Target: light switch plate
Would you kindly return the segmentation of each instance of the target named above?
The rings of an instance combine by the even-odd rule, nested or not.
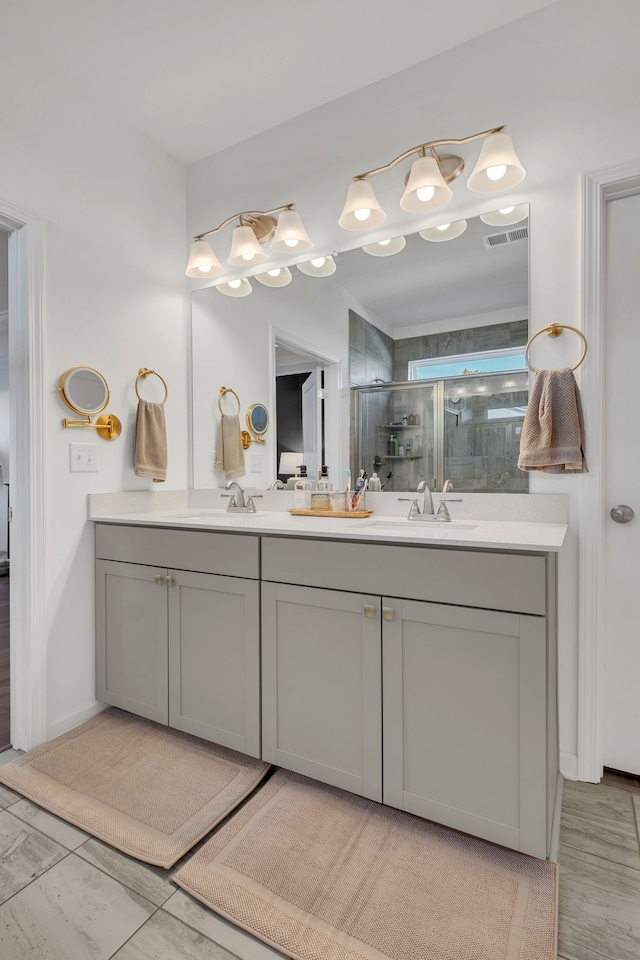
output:
[[[98,472],[98,445],[93,443],[87,444],[72,442],[69,443],[70,472]]]
[[[249,472],[254,473],[262,473],[263,468],[263,464],[262,455],[257,453],[253,453],[249,458]]]

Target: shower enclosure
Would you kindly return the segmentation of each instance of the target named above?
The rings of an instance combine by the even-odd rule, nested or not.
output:
[[[528,491],[528,474],[517,469],[521,430],[528,398],[528,375],[526,371],[473,375],[430,381],[419,380],[352,387],[351,471],[356,478],[362,468],[371,476],[374,471],[390,491],[414,491],[421,480],[427,480],[432,489],[440,491],[446,479],[451,479],[456,491],[480,492],[521,493]]]

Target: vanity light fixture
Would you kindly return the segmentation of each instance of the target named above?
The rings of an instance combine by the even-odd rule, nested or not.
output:
[[[405,189],[399,205],[409,212],[426,212],[444,206],[453,194],[448,184],[462,173],[465,161],[456,154],[438,154],[435,147],[464,144],[477,140],[484,140],[478,160],[467,185],[471,191],[491,193],[509,189],[521,182],[527,174],[516,155],[509,135],[504,132],[504,125],[457,140],[436,140],[421,144],[403,153],[385,165],[354,177],[349,189],[346,202],[338,222],[346,230],[369,230],[383,223],[386,216],[377,199],[369,178],[385,172],[414,154],[418,154],[405,180]]]
[[[455,238],[461,235],[467,229],[467,221],[463,219],[458,221],[443,224],[420,231],[419,234],[423,239],[433,242],[444,242]]]
[[[220,231],[236,220],[228,263],[234,266],[247,266],[265,262],[269,258],[260,246],[271,240],[271,250],[279,251],[309,250],[313,245],[293,204],[287,204],[267,211],[248,211],[233,215],[218,226],[195,236],[192,243],[189,261],[185,272],[190,278],[203,279],[222,275],[225,270],[205,238]],[[277,220],[274,214],[280,214]]]
[[[227,296],[234,297],[244,297],[250,295],[252,291],[251,284],[247,278],[237,278],[216,285],[216,290]]]
[[[404,236],[400,236],[395,238],[374,242],[363,246],[362,249],[367,254],[378,257],[386,257],[394,255],[403,250],[406,244],[406,240]]]
[[[283,287],[289,284],[292,280],[292,275],[290,271],[287,267],[275,268],[264,273],[254,275],[255,280],[264,285],[270,287]]]
[[[297,264],[297,268],[305,275],[313,277],[324,277],[332,275],[336,270],[336,265],[332,256],[328,255],[311,259]]]
[[[528,217],[529,211],[527,202],[516,205],[512,205],[480,215],[480,219],[485,223],[492,226],[502,226],[511,225],[520,222]]]

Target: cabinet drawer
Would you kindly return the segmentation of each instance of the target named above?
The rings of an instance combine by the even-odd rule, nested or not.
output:
[[[259,542],[257,537],[213,532],[103,524],[96,524],[96,558],[119,561],[254,579],[259,579]]]
[[[262,576],[264,580],[429,601],[440,603],[541,615],[546,614],[546,560],[544,556],[517,555],[490,551],[470,551],[412,546],[301,540],[266,537],[262,539]]]

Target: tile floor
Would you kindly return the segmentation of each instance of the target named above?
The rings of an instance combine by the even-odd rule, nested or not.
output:
[[[200,960],[277,960],[281,955],[220,918],[171,883],[174,870],[165,871],[131,859],[51,815],[0,785],[0,956],[12,960]],[[637,831],[640,818],[640,781],[611,780],[600,785],[565,782],[560,847],[559,957],[565,960],[637,960],[640,956],[640,850]],[[18,755],[12,750],[0,754],[0,765]]]

